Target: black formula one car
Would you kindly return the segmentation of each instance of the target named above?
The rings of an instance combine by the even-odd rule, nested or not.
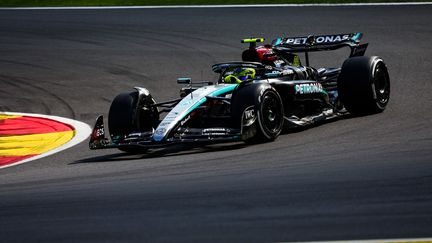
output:
[[[368,57],[364,56],[368,43],[360,44],[361,33],[342,34],[286,38],[277,38],[270,44],[257,47],[256,43],[263,42],[262,38],[243,39],[242,43],[251,43],[242,55],[243,62],[231,62],[215,64],[212,68],[220,76],[216,82],[200,82],[192,83],[190,78],[179,78],[176,82],[186,85],[180,91],[180,98],[164,102],[156,102],[147,89],[138,87],[133,91],[120,94],[114,99],[109,110],[108,121],[110,140],[105,136],[103,117],[98,116],[89,145],[91,149],[117,148],[124,151],[133,152],[180,143],[190,143],[198,145],[221,142],[242,141],[254,143],[275,140],[284,128],[301,127],[349,114],[362,115],[383,112],[389,100],[390,90],[390,81],[386,65],[382,59],[376,56]],[[345,60],[341,68],[315,68],[309,66],[309,52],[333,50],[344,47],[350,47],[350,57]],[[298,53],[304,53],[306,65],[302,65]]]

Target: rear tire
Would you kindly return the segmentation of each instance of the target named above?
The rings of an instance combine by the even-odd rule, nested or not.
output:
[[[361,115],[378,113],[384,111],[389,100],[390,94],[390,81],[387,68],[383,60],[378,57],[353,57],[346,60],[343,64],[338,80],[338,91],[342,102],[347,110],[351,113],[357,115]]]

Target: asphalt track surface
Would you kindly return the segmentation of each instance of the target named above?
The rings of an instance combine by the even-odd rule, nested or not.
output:
[[[230,9],[67,10],[0,11],[0,110],[58,115],[83,121],[92,125],[97,114],[106,114],[113,96],[136,86],[146,86],[159,101],[177,97],[179,88],[175,81],[178,76],[189,76],[195,79],[214,79],[210,65],[216,62],[240,59],[240,38],[260,35],[269,39],[279,36],[335,33],[361,31],[370,45],[367,54],[381,56],[388,64],[392,81],[391,100],[387,110],[382,114],[341,120],[297,132],[284,133],[276,142],[251,146],[232,144],[213,146],[197,149],[180,149],[143,155],[128,155],[115,150],[90,151],[84,143],[49,157],[0,171],[0,242],[33,241],[37,242],[200,241],[240,242],[334,240],[420,237],[432,237],[432,71],[431,67],[432,5],[425,6],[369,7],[333,7]],[[340,65],[346,52],[337,52],[311,56],[315,65]]]

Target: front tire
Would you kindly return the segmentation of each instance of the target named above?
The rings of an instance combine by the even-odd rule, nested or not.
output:
[[[136,118],[136,114],[138,98],[138,92],[130,92],[128,93],[122,93],[116,96],[112,102],[109,112],[108,119],[108,125],[111,138],[114,140],[121,138],[137,130]]]
[[[138,132],[143,130],[143,125],[140,121],[140,116],[138,104],[139,102],[139,95],[137,91],[133,91],[135,92],[123,93],[116,96],[112,103],[109,111],[108,120],[108,125],[111,138],[114,143],[122,139],[126,136],[134,132]],[[142,153],[147,150],[136,146],[128,146],[119,148],[119,150],[130,153]]]
[[[342,102],[348,111],[353,114],[357,115],[372,114],[384,111],[388,103],[390,96],[390,81],[387,68],[383,60],[378,57],[363,57],[353,57],[346,60],[343,64],[338,80],[338,91]]]
[[[275,140],[281,132],[283,127],[283,107],[282,100],[279,94],[272,86],[267,83],[241,83],[235,91],[233,92],[231,102],[231,114],[232,112],[233,125],[242,129],[242,138],[245,143],[261,143]]]

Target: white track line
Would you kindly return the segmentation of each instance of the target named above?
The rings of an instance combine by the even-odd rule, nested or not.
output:
[[[366,240],[358,240],[338,241],[323,241],[305,242],[290,242],[293,243],[411,243],[409,242],[416,243],[432,243],[432,238],[409,238],[405,239],[386,239]]]
[[[256,8],[279,7],[330,7],[353,6],[401,6],[424,5],[432,5],[432,2],[392,2],[388,3],[330,3],[308,4],[244,4],[222,5],[186,5],[154,6],[94,6],[72,7],[4,7],[0,8],[0,10],[88,10],[111,9],[165,9],[188,8]]]
[[[0,112],[0,114],[12,115],[25,116],[45,118],[50,119],[64,123],[72,126],[75,130],[75,134],[73,138],[66,143],[58,147],[46,152],[12,164],[0,166],[0,170],[1,169],[29,162],[30,161],[42,158],[72,147],[78,144],[87,139],[87,137],[91,134],[92,130],[90,126],[85,123],[71,119],[57,116],[53,116],[38,114],[26,113],[4,112]]]

